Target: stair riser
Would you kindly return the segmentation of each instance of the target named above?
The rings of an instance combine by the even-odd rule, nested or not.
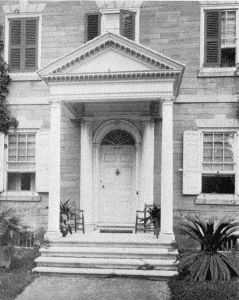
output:
[[[118,248],[137,248],[164,249],[172,249],[172,247],[170,245],[166,244],[155,244],[139,243],[109,243],[101,242],[103,243],[95,242],[51,242],[50,246],[51,245],[53,247],[91,247]]]
[[[111,258],[130,259],[146,259],[144,260],[151,259],[167,259],[165,260],[171,259],[175,259],[176,261],[176,257],[175,255],[163,254],[139,254],[135,253],[133,254],[111,253],[67,253],[57,252],[51,253],[47,252],[49,253],[42,253],[41,257],[65,257],[84,258]]]
[[[99,264],[91,264],[83,263],[85,264],[79,263],[81,264],[71,263],[73,264],[65,263],[57,263],[51,262],[53,263],[47,262],[45,263],[43,262],[39,263],[37,263],[37,266],[40,267],[55,267],[74,268],[88,268],[107,269],[132,269],[136,270],[140,269],[138,265],[133,265],[111,264],[107,264],[103,265]],[[154,266],[154,270],[177,270],[177,268],[176,266],[168,265],[157,265],[159,266]]]

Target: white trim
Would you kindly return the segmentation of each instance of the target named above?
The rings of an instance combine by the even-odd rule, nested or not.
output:
[[[92,202],[94,198],[94,202],[92,204],[92,214],[94,217],[94,225],[97,226],[98,222],[98,209],[100,202],[99,184],[100,184],[99,180],[101,171],[100,166],[100,145],[105,135],[111,131],[115,129],[122,129],[128,132],[134,137],[136,149],[135,150],[135,176],[136,174],[135,183],[135,191],[139,191],[140,187],[138,186],[139,182],[140,170],[140,163],[139,159],[141,152],[141,140],[142,142],[141,136],[137,128],[131,123],[127,121],[123,120],[110,120],[105,122],[97,129],[93,135],[93,164],[92,168],[93,172],[93,195]],[[138,201],[138,197],[136,195],[136,201]]]
[[[101,34],[105,34],[107,31],[104,30],[104,26],[105,18],[104,16],[107,14],[120,14],[120,10],[128,10],[136,13],[135,18],[135,42],[139,43],[139,30],[140,12],[140,8],[122,7],[123,8],[111,9],[100,9],[100,13],[102,14],[101,23]],[[119,22],[120,24],[120,20],[119,18]],[[119,27],[120,29],[120,25],[119,23]]]
[[[218,131],[227,131],[231,130],[228,128],[239,128],[239,120],[237,119],[228,119],[221,117],[222,118],[206,119],[195,119],[195,122],[198,128],[203,128],[204,131],[208,131],[213,130],[209,128],[212,128],[215,132],[215,128]]]
[[[37,13],[32,13],[12,14],[6,14],[5,17],[5,36],[4,55],[4,59],[8,64],[9,62],[9,20],[15,18],[19,19],[24,18],[38,18],[38,47],[37,51],[38,59],[38,63],[37,68],[40,69],[41,67],[41,58],[42,38],[42,13]],[[36,72],[38,70],[31,72],[25,72],[9,73],[10,77],[14,80],[21,81],[27,80],[25,81],[32,80],[41,80],[39,76]]]
[[[100,144],[106,134],[115,129],[120,129],[125,130],[131,134],[134,138],[136,143],[142,143],[141,136],[138,130],[133,124],[128,121],[123,120],[119,120],[119,122],[115,120],[109,120],[101,125],[96,131],[94,134],[93,139],[93,144]]]

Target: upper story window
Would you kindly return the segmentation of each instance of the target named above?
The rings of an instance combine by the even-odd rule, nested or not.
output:
[[[238,28],[239,20],[239,16],[238,5],[225,5],[219,5],[221,6],[209,5],[202,5],[201,18],[201,23],[200,64],[201,68],[198,76],[203,75],[220,76],[234,76],[237,69],[237,65],[239,62],[239,32]]]
[[[205,45],[204,62],[204,66],[214,67],[234,67],[236,63],[237,34],[236,29],[236,10],[209,10],[205,12]]]
[[[13,80],[40,80],[39,76],[35,71],[41,67],[41,47],[42,25],[42,14],[46,5],[42,3],[37,4],[29,3],[29,1],[20,1],[13,3],[5,4],[1,6],[5,15],[5,25],[4,23],[5,31],[4,56],[4,60],[8,63],[10,75]]]
[[[31,72],[35,71],[38,67],[38,28],[39,18],[15,18],[9,20],[9,72]]]
[[[86,14],[86,40],[88,41],[96,37],[101,34],[108,32],[112,32],[116,34],[119,34],[129,39],[138,41],[138,8],[135,11],[119,9],[121,10],[103,10],[99,13],[93,14]]]

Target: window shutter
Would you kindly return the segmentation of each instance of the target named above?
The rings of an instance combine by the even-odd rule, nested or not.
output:
[[[205,12],[205,54],[204,65],[213,67],[214,66],[218,66],[219,68],[221,61],[221,11],[219,10],[208,10],[206,11]]]
[[[48,192],[49,190],[49,169],[48,171],[49,163],[49,137],[50,131],[47,129],[41,129],[37,132],[36,137],[36,191],[39,192]]]
[[[95,13],[93,14],[86,14],[86,41],[88,41],[93,39],[101,34],[101,13]]]
[[[2,133],[0,133],[0,192],[3,192],[4,188],[4,164],[5,160],[4,153],[4,134]]]
[[[38,44],[37,46],[38,39],[37,35],[38,29],[38,20],[36,19],[26,19],[25,22],[25,64],[24,69],[28,71],[35,71],[37,68],[37,50]]]
[[[202,151],[201,134],[197,131],[184,131],[183,156],[183,194],[194,195],[201,193],[201,179]]]
[[[12,72],[16,71],[20,71],[21,67],[21,52],[22,32],[22,20],[18,20],[10,20],[10,30],[9,49],[9,58],[10,56],[9,63],[9,70]]]
[[[120,34],[123,36],[129,38],[127,39],[135,40],[135,12],[124,10],[120,10]]]

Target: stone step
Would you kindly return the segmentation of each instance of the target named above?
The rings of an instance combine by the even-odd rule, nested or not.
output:
[[[62,274],[71,274],[86,275],[101,276],[105,277],[116,276],[122,276],[149,278],[153,278],[166,279],[173,276],[178,274],[177,271],[171,270],[142,270],[120,269],[110,269],[88,268],[71,268],[63,267],[65,268],[51,267],[37,267],[32,271],[40,273],[57,274],[55,273]]]
[[[152,269],[157,270],[177,270],[177,264],[174,260],[146,259],[123,259],[101,258],[87,258],[65,257],[38,257],[35,261],[38,267],[54,267],[77,268],[89,268],[112,269],[135,269],[148,270]]]
[[[121,258],[125,259],[129,258],[129,259],[133,258],[144,259],[150,258],[151,259],[176,259],[176,255],[178,254],[178,250],[172,250],[160,248],[128,248],[106,247],[66,247],[68,246],[62,247],[59,246],[55,247],[54,246],[47,248],[41,248],[40,251],[42,256],[50,256],[52,257],[57,256],[57,257],[61,256],[65,257],[100,258]]]

